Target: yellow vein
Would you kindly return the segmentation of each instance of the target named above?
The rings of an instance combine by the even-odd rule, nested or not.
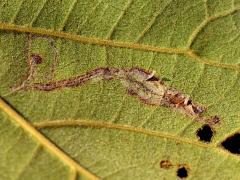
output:
[[[231,69],[236,71],[240,71],[240,67],[238,65],[228,64],[224,64],[213,61],[206,58],[202,58],[197,55],[190,49],[170,48],[158,47],[154,46],[135,43],[133,43],[103,39],[91,37],[86,37],[75,34],[69,34],[69,33],[50,30],[39,28],[28,27],[5,23],[0,23],[0,30],[8,31],[12,31],[25,33],[29,33],[36,34],[44,36],[51,36],[60,38],[67,39],[80,42],[84,44],[91,44],[103,46],[109,46],[113,47],[126,48],[139,50],[156,52],[170,54],[174,54],[186,56],[191,58],[196,61],[212,66],[217,67],[228,69]]]
[[[70,175],[70,176],[69,180],[77,180],[78,179],[78,175],[76,170],[74,168],[72,172]]]
[[[81,119],[82,120],[62,120],[44,121],[38,122],[33,124],[34,127],[39,129],[48,128],[58,128],[72,126],[82,126],[94,128],[104,128],[109,129],[126,131],[133,132],[141,134],[163,138],[165,138],[176,142],[188,144],[193,145],[204,148],[210,148],[225,156],[233,155],[226,150],[221,148],[219,148],[219,144],[212,144],[212,145],[204,143],[197,142],[187,138],[179,137],[165,133],[150,130],[127,125],[116,124],[100,121],[85,120]],[[236,161],[239,161],[239,156],[234,155],[231,157],[234,157]]]
[[[50,36],[67,39],[75,41],[78,41],[82,43],[88,44],[92,44],[104,46],[108,46],[126,48],[141,50],[147,51],[151,51],[164,53],[175,54],[181,54],[183,55],[187,53],[187,50],[175,48],[162,48],[148,45],[144,45],[135,43],[124,42],[105,39],[96,38],[92,37],[86,37],[75,34],[71,34],[63,32],[56,31],[39,28],[35,28],[5,23],[0,23],[0,30],[12,31],[26,33],[30,33],[48,36]]]
[[[192,51],[189,51],[188,53],[189,57],[190,57],[199,62],[210,66],[217,67],[221,68],[234,70],[236,71],[240,71],[240,66],[238,65],[230,64],[218,63],[213,61],[215,60],[210,60],[206,58],[202,58]]]
[[[191,141],[190,139],[182,138],[177,137],[169,134],[156,131],[149,130],[132,126],[127,125],[115,124],[101,121],[83,120],[54,120],[52,121],[44,121],[35,123],[32,125],[36,128],[42,129],[43,128],[54,128],[72,126],[83,126],[95,128],[106,128],[110,129],[123,130],[138,133],[153,136],[169,139],[179,142],[190,144],[194,144],[194,145],[202,147],[209,148],[209,147],[213,148],[215,147],[208,144]]]
[[[82,167],[67,155],[62,151],[55,145],[52,143],[44,136],[39,132],[32,126],[20,115],[7,104],[4,100],[0,98],[0,109],[4,111],[7,114],[17,123],[25,130],[38,140],[41,144],[50,150],[53,154],[57,156],[70,166],[73,169],[75,169],[80,173],[86,176],[91,179],[100,179]]]
[[[220,14],[218,14],[214,16],[207,17],[204,21],[202,21],[198,27],[197,25],[197,28],[193,31],[192,36],[191,34],[187,44],[187,48],[191,48],[191,46],[198,35],[202,30],[208,23],[216,20],[222,17],[225,17],[234,13],[239,10],[240,10],[240,7],[235,7],[237,8],[234,8],[230,10],[224,12]]]

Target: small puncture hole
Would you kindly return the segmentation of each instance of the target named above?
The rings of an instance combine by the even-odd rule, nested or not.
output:
[[[213,136],[213,131],[209,125],[203,125],[202,127],[198,129],[196,134],[198,137],[200,141],[209,142],[210,142]]]
[[[180,178],[186,178],[188,175],[188,170],[184,167],[180,167],[177,171],[177,176]]]

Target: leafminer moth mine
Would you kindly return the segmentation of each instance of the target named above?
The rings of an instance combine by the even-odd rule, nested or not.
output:
[[[206,109],[201,105],[197,103],[192,101],[190,98],[179,91],[165,84],[161,78],[155,76],[155,72],[150,72],[144,69],[135,67],[133,68],[124,68],[104,67],[100,67],[92,70],[82,75],[66,79],[56,81],[52,81],[45,83],[37,83],[27,84],[23,89],[27,90],[53,91],[58,89],[76,87],[83,85],[89,81],[110,80],[116,80],[120,81],[122,85],[126,88],[127,93],[137,98],[144,103],[150,105],[158,106],[162,106],[176,109],[189,116],[199,121],[205,121],[210,124],[215,122],[215,124],[219,123],[219,118],[216,116],[208,118],[203,118],[202,115]],[[32,60],[37,64],[41,63],[42,60],[40,56],[34,55]]]

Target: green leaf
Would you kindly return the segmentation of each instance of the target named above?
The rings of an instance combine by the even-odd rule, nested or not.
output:
[[[107,0],[101,1],[66,0],[60,1],[2,0],[0,4],[0,130],[0,179],[174,179],[178,178],[178,168],[186,168],[188,179],[236,179],[240,176],[239,165],[239,155],[233,154],[223,148],[220,143],[240,129],[240,80],[239,75],[240,65],[240,1],[207,0],[181,0],[121,0],[115,1]],[[146,96],[146,89],[152,90],[154,82],[143,81],[141,88],[135,85],[146,75],[145,71],[155,72],[154,76],[169,80],[164,82],[166,88],[171,87],[191,98],[193,102],[206,108],[203,114],[204,119],[217,115],[221,121],[219,125],[211,125],[213,136],[209,143],[200,140],[195,133],[207,122],[198,120],[184,111],[174,108],[144,102],[139,99]],[[77,77],[85,77],[98,68],[107,68],[120,70],[121,74],[114,74],[113,80],[104,80],[100,75],[75,87],[64,87]],[[133,96],[126,91],[132,88],[138,94]],[[55,87],[59,84],[58,89],[46,91],[46,87]],[[129,76],[130,68],[140,68]],[[151,98],[156,99],[150,91]],[[44,91],[40,90],[39,83]]]
[[[70,168],[66,165],[59,159],[51,155],[47,149],[38,142],[33,140],[31,136],[24,132],[18,124],[11,122],[11,118],[1,111],[0,115],[1,121],[1,137],[0,141],[1,147],[1,154],[0,158],[1,162],[0,166],[1,170],[1,179],[30,179],[34,177],[37,179],[66,179],[71,176],[70,172]],[[46,162],[51,171],[47,171],[46,166]]]

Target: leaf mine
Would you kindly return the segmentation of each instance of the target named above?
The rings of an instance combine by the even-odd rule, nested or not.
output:
[[[55,179],[111,179],[180,179],[239,179],[239,138],[232,142],[239,132],[239,92],[240,80],[239,49],[240,1],[212,1],[208,0],[186,1],[131,1],[29,1],[17,0],[15,1],[2,1],[0,10],[1,18],[0,27],[1,87],[2,99],[7,103],[1,109],[5,124],[1,129],[2,145],[1,167],[3,179],[31,179],[35,177],[42,179],[49,177]],[[35,137],[34,144],[42,145],[41,150],[38,154],[30,152],[32,143],[25,140],[24,135]],[[42,158],[42,148],[53,158],[53,166],[48,156]],[[24,131],[19,137],[15,126]],[[233,144],[232,149],[226,146],[225,141]],[[164,74],[171,79],[171,84],[164,78]],[[221,129],[214,128],[221,123]],[[37,141],[42,133],[44,138]],[[149,72],[146,67],[152,68]],[[9,96],[8,92],[15,93]]]
[[[203,114],[206,110],[205,108],[197,103],[192,101],[189,96],[185,95],[179,91],[165,84],[161,78],[154,76],[155,72],[150,72],[144,69],[136,67],[130,68],[101,67],[92,70],[82,75],[66,79],[55,81],[55,80],[45,83],[25,83],[17,90],[26,90],[51,91],[57,90],[65,88],[72,88],[84,85],[89,81],[94,82],[102,80],[115,80],[120,81],[123,87],[125,87],[128,94],[137,98],[144,103],[148,105],[158,106],[162,106],[170,108],[176,109],[197,121],[204,121],[210,124],[213,122],[218,125],[220,119],[216,116],[208,118],[204,118]],[[33,55],[31,60],[35,63],[30,63],[30,71],[28,79],[34,79],[34,73],[37,67],[37,64],[40,64],[42,60],[40,55]]]
[[[51,69],[49,73],[52,78],[46,82],[39,82],[35,76],[37,76],[38,69],[38,65],[42,63],[42,56],[38,53],[29,53],[32,46],[32,39],[34,38],[31,34],[28,38],[28,52],[29,70],[27,79],[19,86],[12,88],[11,94],[18,91],[24,90],[52,91],[67,88],[72,88],[76,87],[81,86],[89,82],[94,82],[102,80],[108,81],[111,80],[115,80],[120,81],[122,86],[125,87],[126,91],[128,94],[137,98],[142,102],[148,105],[159,106],[175,109],[183,113],[192,118],[196,121],[204,122],[211,125],[216,125],[220,124],[220,119],[218,116],[208,117],[203,117],[204,112],[207,111],[205,107],[193,101],[189,96],[184,94],[178,90],[171,87],[164,83],[164,78],[159,77],[155,76],[155,71],[150,72],[142,68],[135,67],[131,68],[100,67],[87,72],[84,74],[66,79],[58,80],[54,80],[56,68],[58,64],[58,58],[59,54],[54,44],[54,41],[47,39],[50,43],[54,53],[54,58],[52,64]],[[46,38],[44,37],[34,37],[37,38]]]

